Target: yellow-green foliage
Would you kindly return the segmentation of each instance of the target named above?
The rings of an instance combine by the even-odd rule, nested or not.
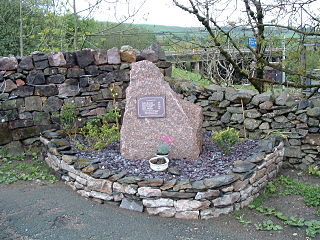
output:
[[[76,141],[76,146],[81,150],[98,150],[102,149],[111,143],[118,140],[120,136],[119,127],[117,123],[120,116],[118,109],[114,109],[109,111],[109,112],[94,119],[88,120],[82,128],[80,129],[79,133],[83,135],[85,139],[85,144],[82,144]]]
[[[231,153],[231,149],[235,143],[237,143],[239,140],[239,131],[233,128],[228,128],[230,127],[227,128],[213,133],[212,139],[219,147],[223,152],[225,154],[229,154]]]

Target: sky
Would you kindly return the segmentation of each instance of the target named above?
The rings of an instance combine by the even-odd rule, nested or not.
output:
[[[133,14],[138,8],[139,10],[134,17],[129,19],[127,22],[131,23],[132,22],[136,24],[143,24],[166,25],[172,26],[193,27],[199,27],[200,24],[196,18],[177,7],[173,5],[172,0],[145,0],[145,3],[143,5],[144,0],[117,0],[117,4],[107,3],[103,3],[100,7],[92,16],[94,19],[102,21],[108,21],[115,22],[120,21],[126,16],[128,16],[128,13]],[[93,4],[94,0],[77,0],[77,11],[80,11],[88,6],[88,3],[92,2]],[[125,3],[129,1],[129,4]],[[139,9],[140,5],[142,7]]]

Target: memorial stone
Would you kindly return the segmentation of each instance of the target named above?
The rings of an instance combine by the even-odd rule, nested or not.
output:
[[[168,83],[164,81],[164,77],[160,71],[154,64],[146,60],[132,64],[130,84],[126,91],[126,105],[121,132],[121,155],[130,159],[149,158],[154,156],[158,146],[161,142],[161,136],[168,136],[173,138],[169,155],[170,158],[182,159],[183,158],[198,159],[202,148],[202,109],[198,106],[180,98],[170,87]]]

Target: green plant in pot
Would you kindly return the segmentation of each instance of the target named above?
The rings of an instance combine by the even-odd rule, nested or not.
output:
[[[156,155],[159,156],[168,156],[170,151],[170,145],[173,141],[173,138],[171,137],[165,136],[161,136],[162,142],[162,143],[158,145],[157,150],[157,151]]]
[[[163,171],[167,169],[168,167],[169,162],[168,155],[170,151],[170,145],[173,141],[173,139],[172,137],[162,136],[161,135],[162,143],[158,145],[157,150],[156,156],[150,159],[149,160],[150,168],[155,171]]]

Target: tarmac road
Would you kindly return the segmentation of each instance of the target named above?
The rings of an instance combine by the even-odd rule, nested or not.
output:
[[[61,182],[54,184],[43,185],[33,182],[21,182],[9,185],[0,185],[0,240],[7,240],[84,240],[161,240],[241,240],[280,240],[303,239],[301,238],[291,238],[286,232],[278,233],[261,232],[254,229],[254,226],[246,227],[241,224],[231,215],[220,217],[216,219],[207,221],[199,220],[194,221],[162,218],[148,215],[144,213],[139,213],[120,209],[116,206],[112,204],[99,204],[91,201],[79,196]]]

